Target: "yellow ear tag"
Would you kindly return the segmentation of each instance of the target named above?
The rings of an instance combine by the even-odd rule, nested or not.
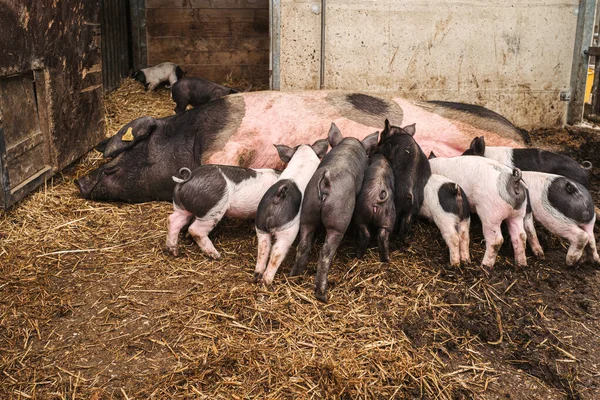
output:
[[[132,127],[129,127],[125,134],[122,137],[122,141],[133,141],[134,139],[134,137],[132,133]]]

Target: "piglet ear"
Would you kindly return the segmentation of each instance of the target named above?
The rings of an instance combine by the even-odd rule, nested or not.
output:
[[[329,145],[328,139],[320,139],[311,145],[311,147],[314,151],[318,157],[320,159],[324,157],[324,156],[327,152]]]
[[[376,147],[378,142],[379,132],[380,131],[376,131],[375,133],[369,135],[362,140],[363,147],[364,147],[367,154],[370,155]]]
[[[416,131],[416,123],[413,123],[413,124],[405,126],[403,129],[405,132],[411,136],[415,136],[414,135]]]
[[[332,148],[339,144],[343,139],[343,137],[338,127],[332,122],[330,129],[328,133],[328,139],[330,144]]]
[[[428,159],[432,159],[437,158],[437,157],[433,151],[431,151],[428,157]]]
[[[380,143],[382,142],[390,136],[390,124],[388,119],[385,119],[384,128],[384,129],[381,133],[380,139]]]
[[[289,162],[296,151],[297,148],[291,148],[285,145],[274,145],[276,148],[278,152],[280,158],[283,162],[288,163],[290,163]]]
[[[480,156],[484,156],[485,152],[485,141],[484,136],[480,136],[473,139],[470,145],[470,150],[472,150],[472,155]]]

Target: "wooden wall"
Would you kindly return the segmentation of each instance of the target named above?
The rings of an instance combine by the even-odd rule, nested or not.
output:
[[[147,50],[148,65],[154,65],[167,61],[175,62],[190,76],[198,76],[220,83],[225,82],[230,74],[234,81],[244,78],[255,85],[268,85],[269,79],[269,0],[145,0],[146,16]]]

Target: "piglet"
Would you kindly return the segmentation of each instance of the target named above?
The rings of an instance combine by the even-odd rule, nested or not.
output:
[[[168,217],[166,247],[173,255],[178,256],[178,239],[180,230],[194,217],[195,221],[187,229],[202,251],[215,260],[221,256],[207,236],[220,220],[225,216],[237,218],[254,218],[259,203],[265,192],[279,179],[279,172],[271,169],[253,169],[220,165],[203,165],[191,171],[187,168],[181,168],[179,172],[182,177],[172,177],[177,183],[174,190],[173,197],[174,212]]]
[[[462,262],[466,263],[470,263],[469,242],[470,216],[470,209],[467,196],[460,186],[442,175],[432,174],[429,179],[424,189],[424,202],[419,211],[419,215],[433,221],[439,229],[446,243],[449,248],[451,265],[458,265]]]
[[[589,170],[593,167],[590,162],[586,161],[581,165],[568,156],[534,148],[522,148],[500,147],[486,146],[484,137],[480,136],[472,140],[470,147],[462,155],[475,155],[493,159],[511,168],[518,168],[524,171],[535,171],[561,175],[566,177],[583,185],[584,187],[589,188]]]
[[[254,277],[255,282],[260,281],[267,285],[272,283],[274,276],[298,234],[300,223],[300,213],[303,194],[310,179],[313,175],[329,146],[327,139],[322,139],[315,142],[312,146],[302,145],[293,148],[283,145],[275,145],[281,159],[288,164],[276,183],[269,188],[259,203],[255,221],[258,243],[258,254]],[[275,244],[271,245],[274,238]]]
[[[325,242],[320,253],[315,282],[315,295],[318,300],[327,302],[327,274],[332,260],[352,218],[355,205],[355,199],[361,188],[365,170],[368,164],[368,155],[377,144],[378,132],[369,135],[361,142],[355,138],[349,137],[344,138],[336,125],[332,123],[328,136],[332,150],[324,157],[319,166],[307,185],[302,204],[302,209],[300,219],[300,237],[295,262],[291,272],[292,276],[301,274],[307,263],[315,231],[322,223],[326,230]]]
[[[483,229],[483,233],[486,243],[486,250],[481,265],[485,267],[493,267],[499,250],[503,242],[500,225],[503,221],[507,222],[509,232],[515,255],[515,261],[518,266],[525,266],[527,262],[525,254],[525,248],[527,236],[524,227],[524,220],[527,205],[526,198],[526,188],[521,179],[521,172],[518,168],[512,169],[491,159],[474,156],[463,156],[452,158],[434,158],[429,160],[433,173],[442,175],[455,182],[463,189],[467,196],[470,208],[479,215]]]
[[[359,259],[364,256],[370,240],[370,228],[375,228],[377,232],[380,260],[384,262],[389,262],[389,234],[394,228],[396,217],[396,211],[394,203],[394,175],[390,163],[382,154],[376,153],[370,157],[368,166],[365,172],[362,187],[357,197],[353,218],[359,232],[359,246],[357,252]]]
[[[163,82],[169,82],[169,87],[173,85],[179,79],[185,74],[179,66],[171,62],[165,62],[155,66],[141,69],[137,71],[133,74],[133,78],[143,84],[147,90],[153,91]]]
[[[416,129],[414,124],[402,128],[390,125],[389,121],[386,119],[377,150],[389,160],[395,177],[395,202],[397,231],[401,240],[405,237],[418,214],[424,200],[424,187],[431,174],[431,169],[427,157],[413,137]]]
[[[197,107],[210,101],[238,92],[237,90],[232,88],[221,85],[202,78],[190,77],[186,77],[179,80],[172,85],[171,92],[173,100],[176,104],[174,111],[178,113],[185,111],[188,105],[192,105],[193,107]]]
[[[522,177],[528,188],[534,219],[539,222],[547,229],[558,236],[567,239],[570,243],[566,258],[566,264],[570,266],[576,263],[582,257],[584,249],[588,259],[596,263],[600,263],[600,259],[597,250],[593,229],[596,218],[593,200],[588,190],[580,183],[562,176],[540,172],[522,171]]]

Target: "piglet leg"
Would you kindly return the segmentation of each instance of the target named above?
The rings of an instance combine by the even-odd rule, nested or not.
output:
[[[178,247],[178,243],[179,233],[184,226],[188,223],[193,216],[190,212],[183,210],[177,209],[167,218],[167,230],[166,247],[169,252],[174,256],[178,256],[179,252]]]
[[[326,303],[327,301],[327,277],[329,268],[337,250],[343,238],[343,234],[339,232],[328,230],[326,236],[324,244],[321,251],[317,268],[317,271],[315,283],[315,297],[319,300]]]
[[[359,241],[359,245],[357,251],[357,258],[362,259],[365,254],[369,244],[370,240],[370,233],[366,224],[359,224],[358,227]]]
[[[218,221],[213,219],[207,220],[196,219],[189,228],[188,230],[190,234],[201,249],[201,250],[214,259],[218,259],[220,255],[209,238],[208,239],[208,235],[216,225]]]
[[[570,246],[567,252],[566,263],[568,266],[572,266],[580,259],[583,254],[583,250],[588,244],[589,238],[587,233],[577,227],[566,233],[564,236],[570,242]]]
[[[486,244],[486,250],[482,262],[482,266],[486,268],[492,268],[495,262],[498,252],[502,245],[503,239],[500,228],[500,224],[492,223],[494,224],[486,223],[482,221],[483,227],[483,233]]]
[[[470,217],[465,220],[461,221],[458,225],[459,243],[460,261],[463,263],[471,263],[470,257],[470,253],[469,249],[470,239],[469,235],[470,227]]]
[[[593,229],[595,221],[590,222],[592,223],[587,224],[584,228],[584,230],[588,236],[588,243],[585,249],[587,257],[591,262],[600,263],[600,258],[597,251],[596,241],[594,236]]]
[[[271,249],[271,233],[263,232],[257,229],[256,229],[258,241],[258,250],[257,261],[253,278],[255,283],[256,282],[260,281],[264,272],[266,268],[269,256]]]
[[[267,285],[271,284],[279,267],[285,258],[298,233],[299,226],[297,224],[288,229],[276,233],[276,241],[271,251],[268,265],[262,276],[262,282]]]
[[[533,252],[536,257],[540,259],[544,259],[544,253],[543,249],[540,244],[538,239],[536,229],[535,231],[533,216],[531,213],[527,213],[524,219],[524,227],[527,237],[527,241],[528,241]]]
[[[507,219],[507,223],[510,236],[514,251],[515,258],[515,262],[517,266],[526,266],[527,264],[525,249],[527,238],[524,228],[523,224],[524,222],[523,218],[515,218]]]
[[[296,276],[302,274],[307,264],[314,235],[316,227],[307,224],[301,225],[300,232],[300,239],[299,243],[297,247],[297,252],[295,262],[290,274],[290,276]]]
[[[380,228],[378,234],[378,241],[380,257],[380,262],[389,262],[390,257],[389,254],[390,253],[389,248],[389,231],[385,228]]]

